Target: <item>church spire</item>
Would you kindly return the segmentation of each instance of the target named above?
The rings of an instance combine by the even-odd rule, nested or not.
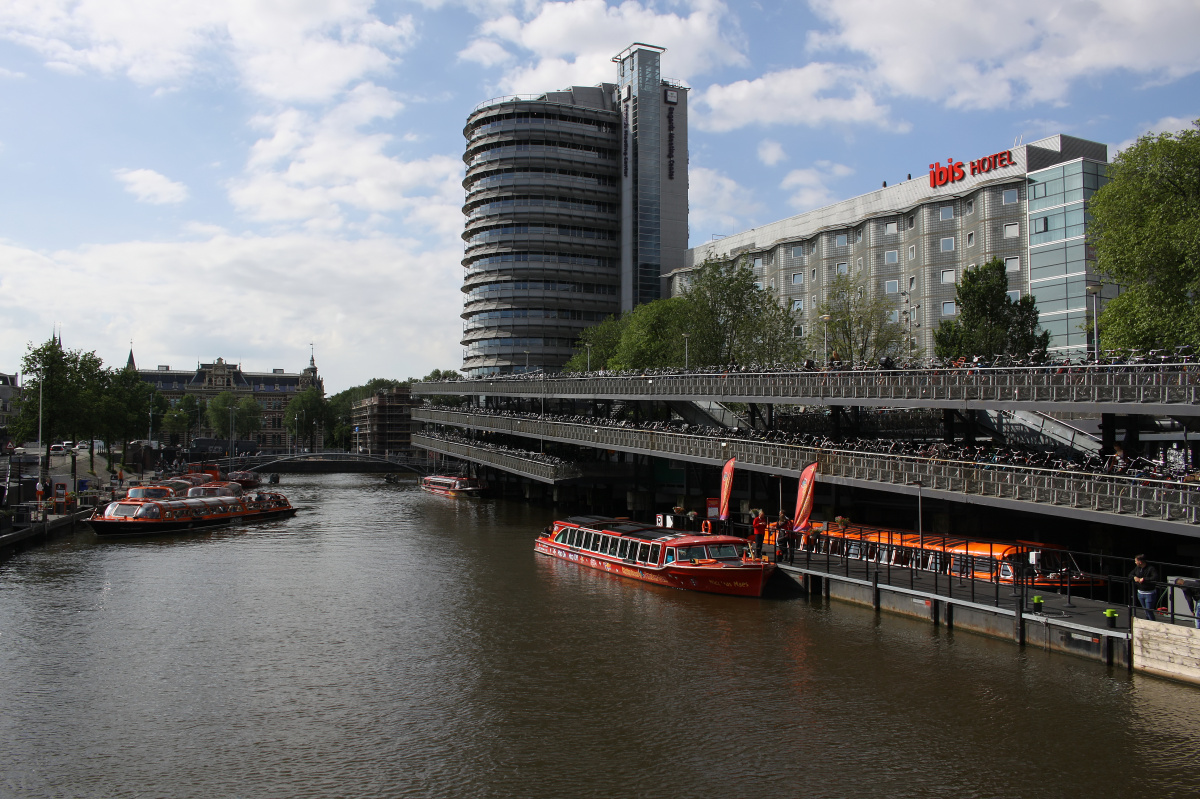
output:
[[[132,346],[132,339],[130,342],[130,348],[126,366],[127,369],[131,369],[136,371],[136,365],[133,351]]]

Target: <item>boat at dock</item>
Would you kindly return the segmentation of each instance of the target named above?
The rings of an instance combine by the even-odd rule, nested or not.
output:
[[[422,490],[439,495],[454,497],[479,497],[484,489],[482,485],[476,478],[447,476],[430,476],[422,478],[421,485]]]
[[[751,558],[744,554],[747,543],[745,539],[724,535],[700,535],[619,519],[595,516],[576,516],[555,522],[536,539],[534,551],[627,578],[685,590],[740,596],[760,597],[775,565],[765,560]]]
[[[291,517],[297,512],[285,495],[279,493],[258,491],[242,494],[237,484],[191,488],[187,497],[125,499],[113,502],[98,510],[86,521],[100,537],[158,535],[185,532],[238,522],[247,523]],[[228,485],[236,486],[237,491],[229,489]]]

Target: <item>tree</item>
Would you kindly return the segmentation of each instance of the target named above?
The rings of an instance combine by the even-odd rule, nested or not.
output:
[[[641,305],[626,315],[621,336],[615,351],[606,363],[606,368],[621,369],[640,369],[683,365],[685,355],[683,333],[692,331],[693,312],[692,304],[682,297],[654,301]]]
[[[979,356],[989,360],[1000,354],[1023,356],[1032,353],[1038,361],[1045,358],[1049,340],[1049,331],[1038,332],[1038,314],[1034,298],[1028,293],[1015,303],[1008,294],[1008,280],[1004,261],[994,258],[981,266],[964,271],[961,282],[956,286],[957,318],[943,321],[934,332],[935,353],[938,357],[951,358]]]
[[[1095,248],[1098,269],[1107,281],[1122,285],[1123,293],[1107,302],[1100,319],[1102,341],[1116,348],[1169,348],[1186,344],[1200,348],[1200,120],[1195,120],[1189,130],[1140,137],[1136,143],[1117,154],[1108,168],[1108,182],[1087,202],[1091,220],[1088,230],[1089,243]]]
[[[893,308],[885,295],[873,293],[865,281],[855,279],[849,275],[837,275],[830,285],[827,298],[816,310],[814,320],[827,315],[831,318],[826,322],[811,325],[807,339],[809,352],[825,351],[825,336],[828,331],[828,355],[852,363],[874,363],[886,357],[897,357],[904,350],[904,330],[899,321],[892,321]]]
[[[251,397],[246,396],[239,398],[234,392],[225,391],[213,398],[207,405],[207,414],[210,427],[217,431],[217,438],[228,438],[230,434],[230,425],[232,417],[233,434],[236,439],[247,439],[262,427],[262,406]]]
[[[627,322],[627,317],[612,315],[598,325],[585,329],[581,334],[575,352],[569,361],[563,367],[563,372],[585,372],[590,365],[595,370],[605,369],[610,359],[615,355]]]
[[[262,427],[262,405],[252,397],[243,397],[238,402],[235,409],[235,427],[238,437],[242,439],[248,439]]]
[[[110,454],[113,442],[122,441],[122,464],[126,463],[127,443],[140,437],[148,427],[151,398],[155,392],[152,386],[141,379],[136,370],[127,367],[110,374],[107,389],[103,394],[100,411],[102,429],[109,444]]]
[[[743,259],[731,265],[707,262],[695,271],[691,284],[682,295],[691,305],[690,322],[694,331],[689,340],[690,362],[695,365],[715,365],[755,362],[763,363],[796,361],[801,356],[800,341],[792,335],[796,322],[790,311],[782,305],[773,290],[756,285],[752,270]]]
[[[307,440],[310,451],[313,447],[313,439],[316,429],[326,422],[328,414],[328,405],[320,390],[314,386],[292,397],[284,411],[284,426],[300,440]]]

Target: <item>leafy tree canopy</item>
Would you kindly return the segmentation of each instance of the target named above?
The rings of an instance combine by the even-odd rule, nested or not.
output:
[[[939,358],[980,357],[990,359],[1002,354],[1024,356],[1033,353],[1035,358],[1044,360],[1049,340],[1049,332],[1038,332],[1038,314],[1034,298],[1028,293],[1015,303],[1008,295],[1008,279],[1004,262],[998,258],[993,258],[982,266],[964,271],[961,282],[956,287],[957,317],[952,320],[943,321],[934,332],[935,353]]]
[[[1195,120],[1189,130],[1140,137],[1135,144],[1117,154],[1108,168],[1108,182],[1088,201],[1090,243],[1095,248],[1098,268],[1107,281],[1122,285],[1123,294],[1107,302],[1100,319],[1102,345],[1117,348],[1170,348],[1186,344],[1200,349],[1200,120]]]
[[[816,308],[807,338],[809,352],[826,352],[825,336],[828,331],[828,358],[851,363],[876,362],[886,357],[898,357],[904,350],[904,329],[899,321],[892,321],[892,307],[885,295],[873,293],[865,282],[848,275],[838,275],[830,284],[828,298]],[[824,315],[830,317],[826,323],[823,319]]]

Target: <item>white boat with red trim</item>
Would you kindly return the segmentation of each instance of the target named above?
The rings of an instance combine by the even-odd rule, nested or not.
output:
[[[774,564],[746,556],[746,539],[723,535],[700,535],[614,518],[595,516],[576,516],[555,522],[536,539],[534,551],[628,578],[675,588],[730,595],[759,597],[775,568]]]
[[[483,490],[482,484],[476,478],[448,476],[430,476],[422,478],[421,485],[422,490],[439,495],[454,497],[479,497]]]

